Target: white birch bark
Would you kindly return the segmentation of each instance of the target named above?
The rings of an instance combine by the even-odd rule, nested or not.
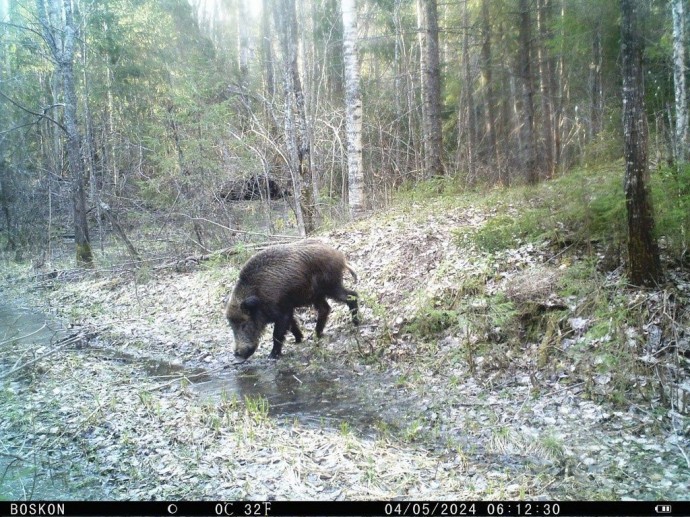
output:
[[[673,64],[674,74],[676,118],[674,143],[675,159],[677,164],[684,164],[687,158],[688,134],[688,123],[687,92],[685,78],[685,46],[686,42],[685,33],[685,18],[683,0],[673,0],[671,5],[673,22]]]
[[[351,217],[355,218],[361,214],[364,208],[364,183],[362,149],[362,103],[358,57],[357,52],[357,33],[356,0],[342,0],[343,36],[343,48],[345,68],[346,100],[346,123],[348,158],[348,201]]]
[[[250,46],[250,37],[249,33],[250,27],[250,21],[248,18],[248,10],[244,0],[238,0],[237,5],[238,52],[239,60],[239,70],[240,84],[244,91],[248,86],[248,79],[251,53]]]

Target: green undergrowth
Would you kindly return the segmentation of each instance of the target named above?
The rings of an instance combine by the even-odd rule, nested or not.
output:
[[[468,189],[455,179],[432,179],[413,187],[403,188],[396,196],[397,207],[424,217],[424,206],[436,210],[445,208],[476,207],[487,211],[491,216],[482,227],[472,232],[464,228],[458,230],[458,238],[461,245],[473,244],[481,251],[490,253],[515,247],[523,243],[548,241],[561,246],[598,244],[623,247],[626,240],[626,213],[624,189],[624,164],[620,161],[583,167],[568,172],[550,181],[546,181],[534,186],[525,185],[487,190]],[[664,166],[651,172],[651,186],[656,225],[656,233],[671,261],[678,259],[687,251],[690,222],[690,164],[683,167]]]
[[[614,165],[592,169],[580,169],[556,179],[534,186],[521,186],[502,191],[494,191],[481,202],[495,214],[482,227],[473,232],[460,232],[458,236],[462,244],[473,244],[481,251],[492,253],[515,247],[525,243],[549,241],[556,245],[564,246],[622,240],[625,235],[625,204],[620,169]]]
[[[477,231],[461,231],[457,233],[461,244],[473,244],[481,251],[492,253],[528,243],[548,241],[554,245],[564,247],[574,245],[587,248],[592,245],[608,247],[624,248],[627,236],[625,197],[623,187],[623,163],[617,163],[577,169],[553,180],[534,186],[523,186],[493,191],[475,202],[494,213],[492,217]],[[690,220],[690,165],[683,168],[665,167],[651,173],[652,198],[655,211],[656,233],[669,260],[680,260],[687,249]]]
[[[652,319],[649,302],[628,286],[624,274],[607,275],[625,262],[626,220],[622,162],[579,169],[541,185],[479,192],[462,192],[438,179],[413,192],[403,192],[400,201],[403,207],[416,202],[415,216],[423,221],[427,213],[445,206],[470,207],[487,215],[486,222],[475,228],[460,226],[455,231],[458,254],[472,255],[472,271],[448,272],[441,263],[435,278],[440,279],[444,288],[431,290],[425,287],[409,298],[416,309],[402,329],[424,346],[440,349],[449,337],[459,350],[447,350],[449,363],[462,363],[473,371],[478,356],[483,356],[482,364],[504,369],[507,375],[520,363],[544,376],[581,384],[590,398],[622,403],[632,397],[651,398],[664,388],[653,382],[654,370],[639,359],[644,353],[646,327]],[[656,218],[656,231],[666,262],[677,263],[687,259],[687,230],[690,225],[690,167],[680,170],[667,168],[652,172],[652,192]],[[509,357],[521,357],[517,363]]]

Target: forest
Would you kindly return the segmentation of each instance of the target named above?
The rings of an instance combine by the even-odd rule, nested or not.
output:
[[[65,499],[561,499],[686,500],[690,491],[690,150],[688,91],[690,53],[688,0],[0,0],[0,413],[0,500]],[[360,318],[353,324],[345,306],[335,303],[324,337],[310,308],[296,312],[306,339],[286,338],[283,358],[273,358],[267,331],[255,356],[241,365],[232,363],[233,334],[223,313],[242,266],[252,255],[273,245],[301,242],[312,237],[342,251],[357,274],[344,280],[359,293]]]

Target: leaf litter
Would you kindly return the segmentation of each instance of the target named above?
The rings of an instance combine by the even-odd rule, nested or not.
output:
[[[590,334],[603,323],[584,309],[585,296],[558,293],[559,280],[582,259],[575,254],[554,252],[548,242],[523,244],[503,252],[483,253],[457,236],[480,228],[491,214],[475,207],[439,210],[434,205],[390,210],[376,219],[360,221],[319,237],[344,251],[358,272],[364,325],[353,331],[345,308],[335,305],[325,337],[317,342],[312,335],[299,345],[289,342],[281,361],[269,361],[269,332],[250,364],[275,379],[295,377],[290,389],[326,389],[309,378],[328,379],[333,392],[315,393],[323,405],[309,418],[261,405],[250,378],[241,392],[211,394],[195,388],[194,375],[216,378],[239,376],[242,371],[231,369],[232,335],[222,317],[222,305],[237,276],[237,266],[229,262],[177,273],[166,269],[150,273],[143,283],[134,275],[94,276],[68,281],[55,280],[33,300],[48,314],[91,336],[86,347],[72,347],[36,363],[20,381],[6,379],[1,389],[24,404],[0,424],[4,436],[24,436],[23,450],[70,450],[73,461],[87,463],[90,475],[101,481],[102,495],[115,499],[466,499],[533,498],[576,499],[687,499],[690,495],[688,411],[655,397],[644,400],[645,386],[665,381],[649,375],[630,376],[626,387],[593,360],[594,352],[615,341],[611,334]],[[628,325],[629,346],[646,346],[650,358],[669,342],[658,335],[675,328],[678,346],[687,341],[687,331],[662,320],[674,309],[673,322],[687,321],[687,274],[676,272],[675,286],[686,302],[671,304],[665,293],[634,292],[650,319],[645,330]],[[451,318],[432,333],[420,335],[413,324],[437,310]],[[335,400],[333,391],[350,400],[349,411],[334,418],[318,417]],[[534,314],[554,314],[554,324],[529,332]],[[665,362],[667,375],[687,375],[687,363]],[[308,334],[313,334],[314,315],[307,309],[298,315]],[[382,417],[365,425],[359,416],[372,411]],[[618,401],[607,397],[614,389],[624,394]],[[511,334],[507,329],[517,321],[522,326]],[[574,361],[564,353],[581,350]],[[609,284],[621,283],[614,273]]]

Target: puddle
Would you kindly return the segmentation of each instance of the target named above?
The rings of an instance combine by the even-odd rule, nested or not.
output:
[[[184,377],[192,384],[190,389],[202,399],[219,400],[234,397],[241,401],[261,397],[267,400],[270,416],[280,419],[297,420],[304,424],[338,428],[344,424],[370,435],[383,423],[390,427],[403,419],[405,408],[409,409],[409,401],[401,404],[400,394],[394,388],[393,381],[374,371],[366,370],[360,373],[322,370],[315,372],[298,365],[291,365],[286,358],[276,361],[258,361],[229,368],[220,372],[212,372],[200,367],[189,367],[162,359],[98,345],[96,340],[96,346],[85,347],[81,352],[97,355],[105,360],[120,361],[141,366],[147,375],[163,382]],[[23,344],[33,343],[37,346],[48,346],[66,335],[64,329],[44,315],[21,307],[0,304],[0,342]],[[13,363],[0,360],[0,373],[11,368]]]
[[[382,423],[389,427],[402,418],[404,411],[392,404],[390,392],[392,388],[391,381],[374,372],[365,372],[361,375],[339,372],[313,372],[292,368],[284,358],[285,363],[272,361],[268,364],[242,365],[239,369],[224,372],[206,380],[192,383],[192,390],[202,398],[218,399],[235,397],[239,399],[263,397],[267,400],[269,416],[291,420],[297,420],[301,423],[337,429],[344,424],[358,429],[366,435],[373,434]]]
[[[48,345],[64,337],[66,333],[60,325],[47,319],[43,314],[21,307],[0,304],[0,343],[7,345],[11,342],[15,344],[24,344],[35,343]]]
[[[0,500],[102,499],[107,497],[107,492],[97,479],[91,477],[85,467],[86,462],[78,450],[59,450],[47,452],[35,450],[31,438],[22,433],[9,431],[0,435]],[[8,372],[18,364],[32,357],[35,352],[41,348],[48,349],[69,333],[57,322],[38,312],[20,306],[1,303],[0,308],[0,374]],[[22,397],[29,379],[18,375],[8,379],[7,383],[0,384],[0,407],[17,418],[17,414],[36,419],[36,415],[26,412],[26,400]]]
[[[392,381],[374,371],[366,371],[359,375],[352,372],[323,371],[315,372],[292,365],[285,359],[278,361],[260,361],[228,368],[220,372],[207,370],[203,368],[187,368],[180,364],[113,349],[97,347],[88,350],[105,359],[139,365],[151,377],[163,382],[185,378],[190,384],[190,389],[201,400],[210,400],[217,403],[224,399],[242,400],[263,398],[268,402],[268,415],[281,420],[298,420],[301,424],[338,429],[344,424],[359,430],[362,434],[372,436],[381,424],[391,427],[403,419],[404,411],[390,400],[401,400],[391,395],[393,388]],[[409,401],[403,405],[409,409]]]
[[[118,361],[123,363],[140,365],[149,377],[162,381],[186,378],[192,382],[201,382],[211,379],[210,373],[206,370],[202,368],[186,368],[184,365],[158,358],[154,358],[131,352],[114,349],[106,346],[93,346],[86,350],[94,355],[106,360]]]

